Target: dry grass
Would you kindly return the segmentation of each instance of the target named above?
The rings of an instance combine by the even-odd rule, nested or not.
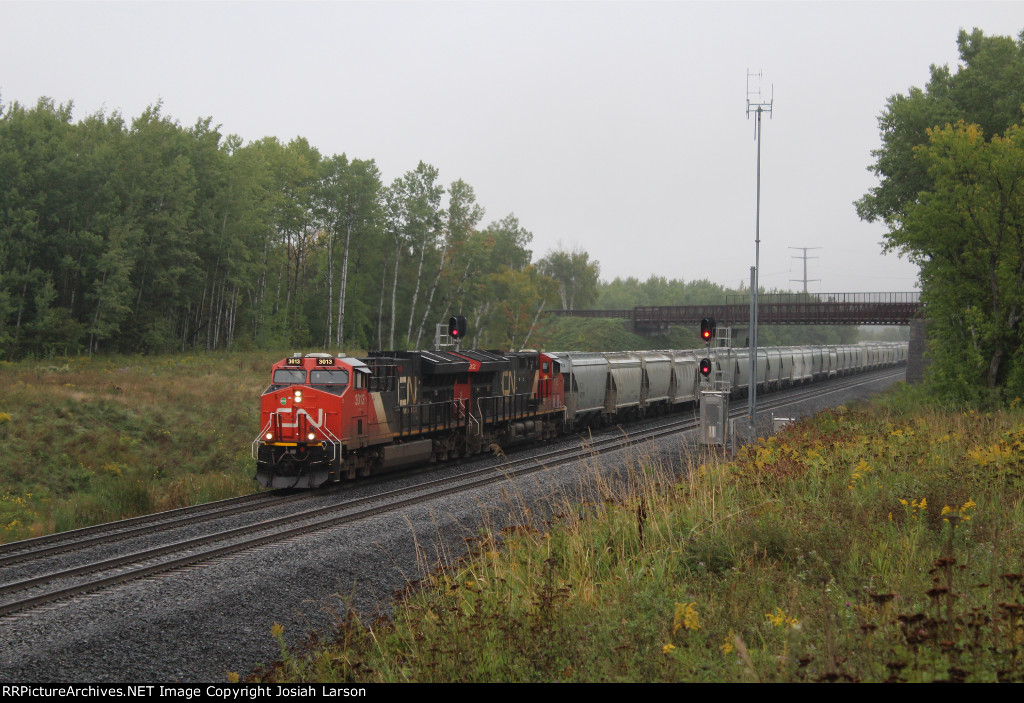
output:
[[[0,364],[0,385],[5,389],[0,405],[0,441],[6,450],[0,456],[0,542],[251,492],[256,489],[248,446],[258,430],[258,397],[267,384],[270,365],[284,353],[245,353],[148,357],[80,358]]]
[[[579,496],[552,495],[550,510],[558,518],[547,522],[509,496],[513,528],[485,530],[462,566],[434,571],[398,605],[393,619],[363,623],[351,610],[339,616],[332,643],[301,657],[284,648],[283,632],[275,632],[285,654],[278,663],[253,675],[252,680],[445,681],[1021,681],[1024,675],[1024,417],[1017,408],[986,415],[920,410],[892,401],[867,409],[834,411],[798,424],[725,464],[690,456],[690,469],[681,477],[637,452],[614,480],[592,473]]]

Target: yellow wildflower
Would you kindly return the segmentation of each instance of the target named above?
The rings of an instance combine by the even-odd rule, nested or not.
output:
[[[787,615],[784,610],[777,606],[775,613],[766,613],[766,617],[774,627],[795,627],[799,625],[799,621],[794,617]]]
[[[919,501],[913,499],[909,502],[903,499],[898,499],[901,505],[911,508],[909,517],[917,521],[918,517],[918,512],[923,511],[927,509],[927,499],[923,496],[922,499]]]
[[[689,630],[700,630],[700,626],[698,614],[695,601],[687,604],[676,603],[673,621],[673,635],[681,628]]]
[[[674,644],[668,643],[663,646],[662,650],[663,654],[668,654],[672,652],[675,648]]]
[[[976,503],[972,499],[968,499],[964,504],[958,507],[952,507],[947,505],[942,508],[941,515],[954,517],[963,521],[971,521],[970,510],[976,507]],[[949,517],[943,517],[943,521],[948,523],[950,521]]]

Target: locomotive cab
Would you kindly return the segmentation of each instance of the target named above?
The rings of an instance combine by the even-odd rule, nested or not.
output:
[[[366,420],[367,370],[359,360],[319,353],[303,355],[296,354],[273,365],[270,385],[261,397],[260,434],[253,442],[252,452],[257,464],[256,478],[263,487],[302,488],[314,487],[337,478],[346,444],[358,447],[365,438]]]

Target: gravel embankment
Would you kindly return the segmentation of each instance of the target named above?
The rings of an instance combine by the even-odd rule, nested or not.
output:
[[[579,464],[539,473],[516,482],[438,499],[427,505],[327,530],[228,557],[184,571],[141,580],[17,616],[0,619],[0,682],[223,682],[229,670],[245,675],[258,664],[276,659],[280,651],[269,631],[275,622],[284,626],[286,641],[297,645],[313,630],[326,631],[336,614],[351,606],[364,616],[386,609],[394,592],[436,565],[463,555],[466,539],[478,534],[482,525],[499,527],[520,520],[522,504],[544,503],[552,496],[578,496],[582,476],[600,466],[602,471],[613,471],[629,460],[621,451]],[[889,383],[877,382],[841,393],[833,393],[775,412],[790,417],[799,417],[878,392]],[[635,450],[666,461],[677,461],[692,440],[674,436]]]

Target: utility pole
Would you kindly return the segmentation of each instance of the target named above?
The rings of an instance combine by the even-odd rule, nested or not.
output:
[[[807,250],[820,249],[823,247],[787,247],[789,248],[803,251],[803,257],[795,256],[791,258],[803,258],[803,291],[806,295],[808,291],[807,286],[808,281],[807,274],[807,258],[816,259],[820,257],[807,257]],[[791,282],[798,282],[802,279],[790,279]],[[812,279],[813,282],[820,282],[822,279]]]
[[[752,431],[756,434],[756,385],[758,313],[759,258],[760,238],[759,234],[761,177],[761,140],[762,114],[768,114],[771,118],[773,105],[773,91],[766,103],[762,98],[760,88],[761,72],[754,74],[747,70],[747,87],[746,110],[748,119],[755,114],[755,132],[754,136],[757,146],[756,210],[755,225],[755,264],[751,271],[750,337],[749,350],[750,355],[748,393],[748,417]],[[755,75],[758,80],[756,92],[751,90],[751,79]]]

